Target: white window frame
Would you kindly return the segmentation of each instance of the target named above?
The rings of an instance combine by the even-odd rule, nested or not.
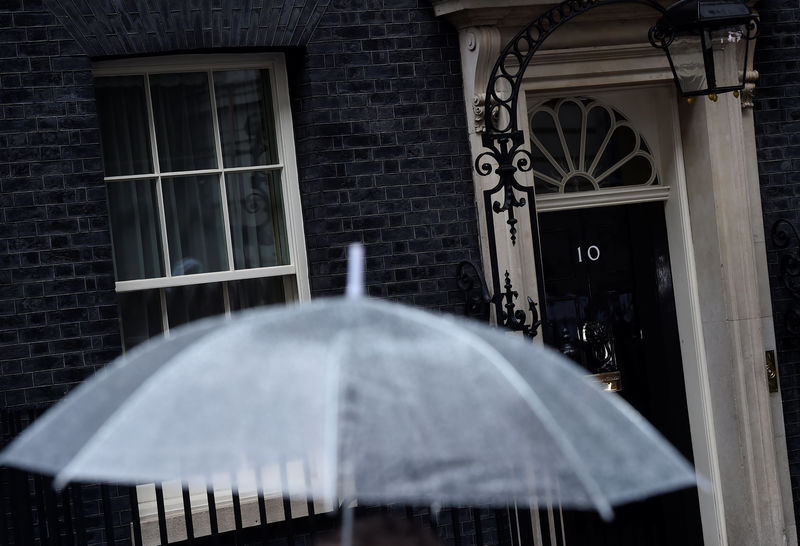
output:
[[[279,53],[246,53],[242,54],[187,55],[102,61],[93,67],[93,77],[146,75],[145,83],[153,172],[146,174],[103,177],[106,183],[124,180],[156,179],[165,277],[117,281],[114,288],[120,293],[200,284],[282,276],[286,303],[310,300],[310,290],[297,165],[285,57]],[[163,73],[198,72],[241,69],[269,69],[273,106],[276,118],[276,139],[278,146],[278,163],[269,165],[223,168],[214,88],[210,86],[217,162],[218,168],[168,173],[159,170],[148,75]],[[283,169],[281,184],[289,259],[288,265],[235,270],[225,194],[221,198],[229,267],[228,271],[171,276],[161,181],[161,177],[215,174],[222,176],[221,191],[225,189],[225,172],[262,171]],[[151,515],[156,513],[154,484],[137,485],[140,498],[138,509],[143,518],[142,531],[146,534],[145,543],[158,544],[157,520]],[[174,529],[184,517],[182,491],[167,487],[165,494],[166,515],[170,529],[180,535],[181,531]],[[232,503],[229,490],[220,490],[216,507],[220,529],[233,529]],[[208,507],[204,494],[192,500],[193,518],[207,519]],[[165,310],[164,292],[160,291],[164,334],[169,331]],[[293,513],[301,516],[306,504],[293,503]],[[225,313],[230,314],[230,299],[224,297]],[[243,505],[254,505],[255,497],[242,499]],[[282,519],[282,500],[280,506],[271,507],[279,512]],[[170,541],[180,540],[181,536],[170,536]]]
[[[144,174],[104,177],[106,183],[124,180],[156,179],[159,215],[165,271],[165,277],[116,281],[115,288],[117,292],[125,292],[270,277],[282,277],[286,302],[310,300],[310,290],[297,166],[285,58],[282,53],[244,53],[240,54],[188,55],[114,60],[97,63],[93,68],[93,77],[144,75],[148,114],[153,173]],[[202,72],[241,69],[269,69],[273,105],[276,118],[276,140],[278,144],[278,164],[225,168],[223,164],[214,88],[210,86],[211,101],[217,162],[218,168],[175,172],[160,172],[149,84],[149,75],[165,73]],[[225,188],[225,172],[262,171],[282,169],[281,189],[284,206],[289,263],[284,265],[235,270],[232,254],[231,234],[224,192],[221,200],[229,266],[229,270],[172,276],[169,265],[169,252],[161,184],[162,177],[216,174],[221,176],[221,191]],[[225,298],[225,313],[230,313],[228,298]],[[165,319],[165,333],[169,329]]]

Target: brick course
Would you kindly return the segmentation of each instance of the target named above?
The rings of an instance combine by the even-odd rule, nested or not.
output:
[[[278,2],[269,0],[233,1],[170,2],[163,0],[121,0],[112,4],[86,0],[46,0],[46,5],[73,33],[82,53],[92,58],[186,52],[201,50],[264,47],[280,48],[303,45],[307,42],[329,0],[290,0]]]
[[[101,155],[96,120],[89,59],[79,53],[74,41],[54,16],[35,0],[0,2],[0,218],[0,405],[7,406],[49,404],[120,352]]]
[[[0,0],[0,287],[0,406],[48,404],[121,352],[98,126],[95,111],[90,58],[276,48],[287,53],[305,230],[313,296],[341,293],[345,282],[346,244],[357,239],[366,243],[368,293],[441,310],[458,310],[462,299],[454,282],[455,264],[464,259],[478,260],[478,247],[456,31],[436,18],[425,0],[251,1],[247,13],[237,3],[196,2],[174,9],[166,2],[125,0],[111,4],[65,0]]]
[[[151,54],[267,49],[286,51],[289,68],[301,191],[313,296],[341,293],[345,282],[346,244],[361,239],[366,245],[369,293],[441,310],[457,310],[462,300],[453,280],[456,264],[463,259],[479,260],[456,32],[438,19],[424,0],[333,0],[249,1],[247,13],[236,2],[186,2],[174,10],[167,1],[0,0],[0,407],[48,405],[121,352],[98,124],[95,111],[91,59]],[[125,496],[113,520],[119,540],[129,539]],[[104,533],[99,526],[89,542],[102,542]]]
[[[313,294],[340,294],[345,282],[345,245],[354,239],[366,243],[369,294],[452,311],[463,301],[453,279],[456,264],[463,259],[477,260],[477,235],[457,36],[448,23],[436,19],[427,3],[414,1],[333,0],[308,44],[303,66],[294,72],[293,102],[297,148]]]
[[[778,219],[787,219],[800,231],[800,39],[795,21],[800,17],[800,7],[795,3],[789,3],[778,0],[764,0],[757,5],[761,18],[761,33],[756,45],[755,66],[761,76],[757,84],[754,116],[755,120],[761,192],[768,252],[768,261],[786,434],[796,520],[800,520],[800,339],[786,328],[786,311],[793,305],[798,305],[783,286],[779,264],[781,255],[770,235],[772,228]]]

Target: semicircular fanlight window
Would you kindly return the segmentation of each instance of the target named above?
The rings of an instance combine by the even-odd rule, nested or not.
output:
[[[616,110],[596,100],[579,97],[548,100],[532,110],[529,116],[535,189],[537,194],[582,192],[614,187],[656,185],[658,181],[654,158],[643,138],[634,128],[629,120]]]

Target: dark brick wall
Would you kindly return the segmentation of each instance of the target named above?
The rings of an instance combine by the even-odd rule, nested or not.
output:
[[[366,244],[368,293],[428,307],[453,310],[462,300],[453,280],[457,262],[466,259],[478,261],[476,225],[457,35],[447,23],[436,19],[426,0],[333,0],[308,44],[303,67],[293,75],[295,131],[313,294],[318,295],[340,293],[345,282],[345,244],[360,239]]]
[[[456,310],[462,299],[453,279],[458,261],[479,258],[456,31],[437,19],[425,0],[357,0],[220,3],[209,0],[173,9],[166,1],[101,3],[64,0],[0,0],[0,353],[0,406],[48,404],[120,352],[101,155],[93,96],[90,57],[259,48],[283,49],[289,56],[300,182],[313,295],[340,294],[345,282],[345,247],[355,239],[366,243],[369,293],[432,308]]]
[[[330,0],[202,0],[198,1],[140,0],[118,0],[114,2],[102,2],[98,0],[46,0],[46,6],[70,29],[85,54],[93,58],[113,56],[147,55],[183,51],[263,47],[282,48],[305,44]]]
[[[100,149],[88,58],[81,55],[77,44],[39,0],[1,0],[0,7],[0,363],[0,406],[39,405],[60,398],[68,389],[120,352],[120,347]]]
[[[366,242],[369,293],[451,311],[462,301],[453,278],[458,261],[479,259],[456,32],[435,18],[425,0],[312,1],[306,0],[231,2],[204,1],[175,3],[160,1],[0,0],[0,375],[0,408],[49,404],[121,352],[101,155],[89,58],[248,48],[285,50],[289,55],[300,181],[313,295],[340,293],[345,283],[345,247],[353,239]],[[125,506],[114,515],[121,539],[127,535]]]
[[[756,47],[755,68],[761,73],[756,89],[755,118],[760,180],[768,254],[768,259],[783,404],[796,520],[800,521],[800,337],[787,329],[787,310],[794,306],[800,308],[800,301],[794,300],[783,285],[780,263],[783,254],[772,239],[771,230],[778,219],[787,219],[800,231],[800,35],[797,22],[800,18],[800,4],[779,0],[763,0],[757,6],[762,20],[760,37]],[[794,241],[795,252],[800,241]]]

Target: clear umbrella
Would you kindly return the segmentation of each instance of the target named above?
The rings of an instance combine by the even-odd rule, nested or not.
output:
[[[273,469],[299,462],[307,469],[306,479],[291,492],[334,503],[344,498],[357,498],[358,502],[495,506],[558,503],[565,507],[594,508],[608,519],[614,505],[697,484],[693,468],[629,405],[584,377],[582,370],[553,351],[474,322],[368,298],[333,298],[277,309],[265,309],[201,321],[135,348],[88,380],[34,424],[0,455],[0,463],[55,476],[58,484],[73,480],[139,483],[179,480],[228,481],[234,487],[286,494],[285,478]]]

